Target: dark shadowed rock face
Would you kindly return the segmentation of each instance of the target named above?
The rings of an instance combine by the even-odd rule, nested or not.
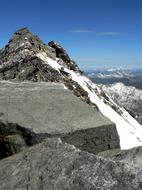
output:
[[[67,63],[71,61],[70,57],[69,56],[66,51],[65,51],[63,47],[60,46],[60,45],[53,41],[51,41],[48,43],[48,47],[49,46],[54,49],[55,49],[56,55],[57,58],[61,58],[63,61]]]
[[[69,69],[76,71],[81,72],[79,68],[75,62],[76,61],[71,60],[69,56],[63,47],[57,43],[53,41],[50,41],[48,44],[48,46],[54,49],[56,53],[56,57],[62,59],[65,64],[67,65]]]
[[[16,153],[19,152],[25,148],[26,144],[24,140],[20,134],[18,133],[18,129],[17,125],[11,124],[7,123],[9,124],[5,124],[1,122],[0,123],[0,159],[5,158],[3,157],[7,157]]]
[[[45,142],[37,145],[25,150],[20,153],[6,159],[1,160],[0,165],[0,184],[1,190],[5,190],[7,189],[12,190],[19,189],[24,190],[28,189],[37,190],[74,190],[72,189],[79,190],[142,190],[142,179],[141,177],[142,173],[141,169],[137,166],[119,162],[111,161],[95,155],[80,151],[73,146],[67,144],[63,144],[60,139],[50,139]]]
[[[8,157],[17,153],[21,151],[30,146],[32,146],[41,142],[45,139],[50,137],[54,137],[52,135],[45,133],[36,133],[34,132],[30,129],[23,127],[20,126],[20,125],[13,123],[4,122],[0,121],[0,160],[6,157]]]

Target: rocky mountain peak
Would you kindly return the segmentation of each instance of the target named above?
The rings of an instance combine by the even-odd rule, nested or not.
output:
[[[48,45],[44,44],[41,39],[37,36],[33,34],[26,28],[21,28],[14,33],[12,37],[4,48],[0,50],[0,79],[13,80],[19,80],[46,81],[53,81],[57,82],[58,81],[62,78],[57,71],[53,70],[52,67],[44,63],[43,62],[43,61],[36,55],[41,53],[45,55],[53,60],[57,60],[60,65],[67,68],[75,71],[80,72],[79,68],[73,60],[71,60],[65,49],[55,42],[51,41]]]
[[[1,51],[0,56],[1,60],[6,61],[10,60],[8,59],[10,58],[16,54],[18,54],[23,50],[27,52],[28,51],[30,51],[30,54],[34,54],[40,51],[45,51],[48,55],[48,56],[52,58],[55,56],[53,56],[51,48],[47,46],[42,41],[39,37],[33,34],[26,28],[22,28],[18,30],[13,34],[13,35],[6,46]]]
[[[30,32],[28,28],[22,28],[18,30],[14,33],[9,42],[8,45],[15,44],[17,44],[19,42],[20,45],[22,42],[23,46],[26,45],[26,42],[29,42],[29,46],[34,47],[40,48],[40,46],[44,46],[45,45],[39,37]]]
[[[23,28],[18,29],[14,34],[12,38],[15,37],[26,35],[30,34],[31,36],[31,33],[27,27],[23,27]]]

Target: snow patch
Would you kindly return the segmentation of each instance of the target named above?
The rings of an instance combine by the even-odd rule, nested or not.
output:
[[[60,72],[61,67],[57,62],[52,59],[46,56],[48,55],[44,52],[42,52],[35,55],[40,58],[42,60],[47,64],[51,66],[53,68],[59,72]]]
[[[63,86],[65,90],[67,90],[69,89],[64,85]]]

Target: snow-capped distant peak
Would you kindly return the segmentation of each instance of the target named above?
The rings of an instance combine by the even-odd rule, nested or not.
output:
[[[123,98],[125,98],[129,96],[133,96],[133,99],[142,99],[142,90],[137,89],[133,86],[127,86],[120,82],[118,83],[116,83],[110,86],[109,85],[109,89],[107,86],[103,86],[103,89],[107,92],[117,93]]]
[[[92,74],[87,75],[92,78],[96,77],[99,78],[103,79],[112,78],[127,78],[132,77],[132,74],[128,71],[130,70],[119,68],[107,68],[109,69],[100,70],[90,73]]]

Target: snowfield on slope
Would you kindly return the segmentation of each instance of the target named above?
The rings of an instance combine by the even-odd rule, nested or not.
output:
[[[96,85],[89,80],[88,78],[84,76],[79,73],[77,73],[64,67],[64,71],[68,73],[71,77],[73,81],[77,82],[88,94],[88,96],[90,99],[92,103],[96,104],[101,113],[108,118],[113,122],[117,125],[116,126],[120,139],[120,143],[121,149],[128,149],[142,145],[142,126],[123,108],[121,108],[118,106],[123,114],[121,115],[108,105],[98,96],[97,95],[94,89],[97,89],[98,92],[100,92],[100,90],[97,85]],[[60,72],[61,68],[61,65],[60,65],[55,61],[48,57],[47,57],[46,53],[42,52],[37,54],[37,58],[38,57],[45,62],[44,63],[49,65],[53,68]],[[91,90],[87,87],[91,87]],[[113,102],[111,99],[111,103]],[[115,102],[114,105],[116,105]]]

